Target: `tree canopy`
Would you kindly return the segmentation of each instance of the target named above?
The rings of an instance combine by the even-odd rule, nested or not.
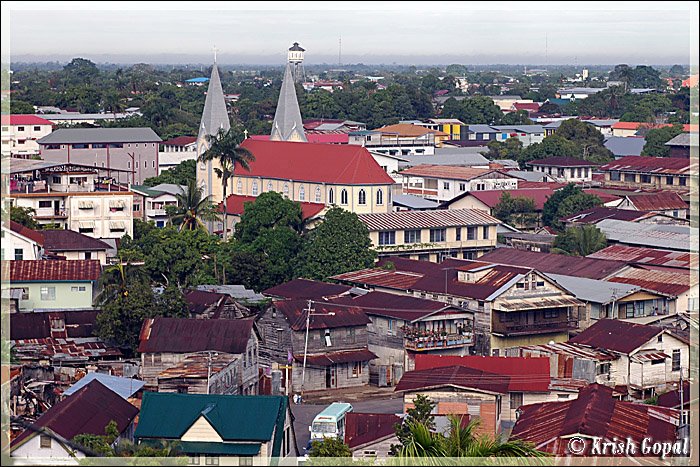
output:
[[[678,124],[676,125],[653,129],[648,131],[645,137],[645,144],[641,153],[642,156],[667,157],[670,155],[670,147],[664,144],[676,136],[684,132],[682,125]]]
[[[598,229],[595,225],[585,225],[581,226],[570,227],[556,237],[553,246],[553,252],[558,253],[562,253],[574,256],[587,256],[606,247],[607,245],[607,239],[603,232]]]
[[[544,225],[549,226],[558,231],[562,231],[564,227],[560,220],[562,218],[603,204],[599,197],[586,193],[579,187],[571,183],[565,187],[554,192],[552,196],[548,198],[543,207],[543,211],[542,220]]]
[[[164,171],[159,175],[155,177],[146,178],[143,183],[146,187],[152,187],[161,184],[166,184],[187,185],[190,180],[196,180],[196,161],[192,159],[183,161],[174,167]]]

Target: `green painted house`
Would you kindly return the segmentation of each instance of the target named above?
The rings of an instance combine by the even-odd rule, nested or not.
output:
[[[177,448],[189,457],[188,465],[253,465],[253,458],[263,459],[262,463],[267,464],[269,459],[273,458],[298,456],[292,416],[286,396],[254,396],[165,393],[146,392],[143,396],[140,415],[135,437],[138,442],[146,444],[163,440],[178,442]]]
[[[21,289],[21,296],[19,302],[19,311],[64,310],[91,309],[97,292],[98,282],[101,275],[101,266],[99,260],[10,260],[10,275],[11,289]]]

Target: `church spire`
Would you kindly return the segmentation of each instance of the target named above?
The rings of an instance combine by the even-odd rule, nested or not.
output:
[[[221,127],[227,132],[230,128],[230,123],[223,92],[219,76],[217,64],[214,63],[206,97],[205,104],[199,129],[198,140],[203,140],[208,135],[215,135]]]
[[[304,133],[302,120],[296,94],[295,86],[290,64],[288,63],[286,67],[280,93],[272,128],[270,140],[285,141],[295,141],[306,142],[307,140]]]

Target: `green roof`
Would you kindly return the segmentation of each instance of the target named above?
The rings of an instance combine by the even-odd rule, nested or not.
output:
[[[180,439],[184,434],[200,416],[204,416],[224,441],[251,441],[266,442],[271,440],[275,427],[278,427],[273,444],[273,456],[278,455],[281,445],[283,428],[287,410],[287,399],[283,396],[253,396],[162,393],[146,392],[143,396],[139,421],[135,434],[135,438]]]
[[[153,190],[149,187],[145,185],[134,185],[132,184],[130,188],[132,189],[130,190],[150,197],[155,197],[161,194],[161,192],[154,190]]]
[[[212,454],[236,456],[254,456],[259,454],[262,443],[246,443],[248,444],[232,443],[204,442],[181,442],[179,446],[180,451],[187,454]]]

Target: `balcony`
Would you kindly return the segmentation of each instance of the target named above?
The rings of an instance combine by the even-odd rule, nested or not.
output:
[[[555,332],[562,332],[572,330],[578,328],[578,320],[572,319],[566,320],[546,321],[544,320],[536,321],[532,323],[524,323],[516,321],[512,323],[504,322],[494,322],[492,332],[496,334],[501,334],[507,336],[512,336],[534,334],[543,334]]]
[[[462,347],[474,344],[473,334],[468,327],[461,331],[459,327],[457,332],[451,332],[428,330],[404,327],[403,326],[402,331],[404,335],[404,345],[405,349],[416,351],[418,352],[423,351],[438,350]]]

